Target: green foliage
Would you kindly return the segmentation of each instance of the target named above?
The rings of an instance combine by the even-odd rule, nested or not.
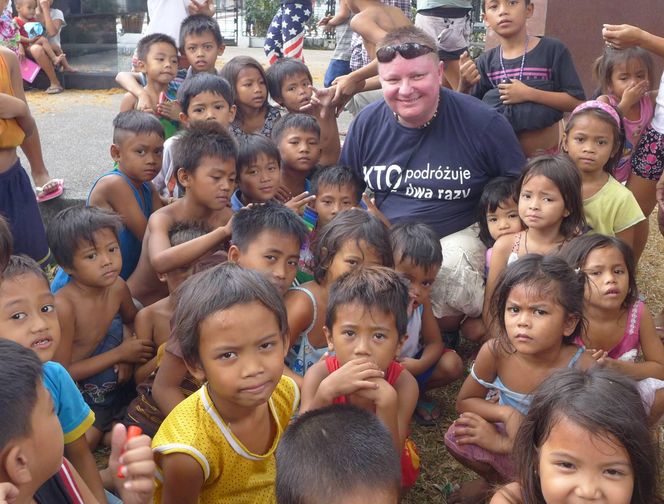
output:
[[[252,36],[265,36],[272,20],[280,5],[279,0],[246,0],[245,4],[247,24],[252,27],[251,32]]]

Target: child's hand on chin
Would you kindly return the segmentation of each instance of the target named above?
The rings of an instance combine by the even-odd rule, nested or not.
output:
[[[156,468],[151,447],[151,438],[144,434],[127,441],[127,431],[125,426],[117,423],[112,430],[111,452],[109,462],[109,467],[122,501],[126,504],[147,504],[152,502],[154,487],[154,476]],[[120,465],[124,466],[122,472],[125,479],[117,478],[118,469]]]
[[[397,393],[393,386],[388,383],[383,377],[369,380],[377,385],[375,388],[363,388],[354,393],[357,396],[373,402],[376,407],[385,406],[396,406],[397,402]]]
[[[364,390],[374,389],[379,388],[375,378],[383,378],[384,374],[373,361],[367,358],[359,358],[351,360],[342,366],[336,371],[328,376],[323,382],[332,397],[344,396]]]

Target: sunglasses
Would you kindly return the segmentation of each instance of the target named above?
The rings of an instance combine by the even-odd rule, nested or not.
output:
[[[434,52],[434,49],[426,45],[419,44],[419,43],[408,42],[397,45],[391,45],[382,47],[376,51],[376,58],[381,63],[386,63],[390,62],[395,58],[397,53],[406,59],[413,59],[429,53]]]

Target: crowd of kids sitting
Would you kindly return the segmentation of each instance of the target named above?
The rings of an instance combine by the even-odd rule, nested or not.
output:
[[[648,237],[648,219],[656,204],[656,187],[664,169],[664,90],[657,94],[651,53],[664,57],[664,40],[630,26],[604,28],[607,47],[594,66],[599,97],[586,102],[570,53],[559,40],[527,36],[524,24],[534,11],[530,0],[483,0],[484,17],[502,43],[476,60],[461,58],[459,91],[471,93],[508,118],[527,161],[518,178],[494,177],[478,196],[477,228],[486,252],[484,306],[474,323],[483,329],[457,354],[458,339],[444,335],[431,303],[444,259],[439,233],[414,215],[390,223],[368,192],[361,167],[338,164],[341,143],[331,93],[314,89],[310,69],[301,61],[283,57],[266,69],[252,57],[238,56],[215,68],[225,46],[216,21],[201,13],[183,20],[179,40],[154,32],[138,42],[135,73],[121,72],[116,80],[128,90],[113,124],[110,171],[102,170],[84,204],[59,211],[44,230],[34,198],[21,200],[29,182],[15,151],[35,124],[22,93],[11,91],[20,83],[17,55],[0,47],[0,381],[0,503],[244,503],[399,502],[418,481],[421,460],[410,432],[412,419],[422,426],[441,427],[438,444],[478,478],[449,493],[447,502],[556,503],[581,499],[615,503],[660,504],[658,459],[653,432],[664,416],[664,346],[658,332],[662,316],[651,314],[637,285],[637,267]],[[458,382],[457,419],[443,426],[440,405],[432,391]],[[22,38],[23,50],[49,53],[50,45]],[[17,0],[20,17],[30,16],[36,0]],[[112,447],[101,471],[94,454],[102,445]],[[50,253],[58,267],[51,279],[42,269]],[[435,49],[410,57],[405,44],[391,49],[410,61]],[[550,65],[550,81],[530,74]],[[62,52],[51,55],[52,64],[68,65]],[[382,64],[386,47],[371,50]]]

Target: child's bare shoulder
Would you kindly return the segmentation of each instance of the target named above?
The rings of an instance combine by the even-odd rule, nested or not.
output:
[[[310,281],[302,284],[297,288],[292,288],[288,290],[286,294],[286,298],[300,298],[309,297],[305,291],[305,290],[310,292],[315,295],[318,291],[320,286],[314,281]]]
[[[129,93],[125,93],[121,102],[120,107],[120,112],[132,110],[136,107],[137,101],[136,97]]]
[[[137,324],[142,323],[149,326],[153,325],[157,315],[156,303],[151,304],[151,305],[141,308],[138,312],[135,320]]]
[[[161,229],[167,231],[176,222],[188,219],[180,218],[180,214],[182,214],[181,207],[181,200],[176,200],[176,201],[157,210],[151,214],[148,220],[148,226],[150,230]]]
[[[114,303],[117,299],[118,304],[121,303],[125,296],[130,292],[128,287],[125,281],[119,276],[114,283],[109,287],[109,293],[112,297]]]
[[[507,234],[500,237],[496,240],[493,249],[493,254],[499,253],[503,253],[511,251],[517,238],[517,234],[511,234]]]
[[[129,205],[138,205],[132,189],[122,175],[109,173],[98,180],[94,187],[90,193],[89,200],[91,205],[102,207],[109,207],[118,213],[122,213],[123,208]]]
[[[496,337],[483,344],[478,353],[473,366],[473,370],[478,377],[486,381],[492,381],[498,373],[498,369],[508,360],[510,354],[506,351]]]
[[[312,280],[305,283],[301,285],[301,287],[310,291],[314,296],[318,296],[319,295],[325,290],[320,284],[315,281]]]
[[[80,292],[75,287],[71,282],[69,282],[55,293],[55,300],[63,304],[68,303],[75,303],[76,300],[81,298]]]
[[[568,367],[572,359],[574,358],[581,347],[574,344],[567,345],[564,345],[561,354],[561,358],[560,367]],[[574,366],[582,370],[586,370],[596,364],[596,361],[592,357],[589,352],[583,351],[578,357]]]
[[[171,305],[171,301],[169,296],[141,309],[136,316],[137,320],[142,319],[142,321],[151,325],[156,326],[165,319],[170,320],[173,314],[173,309]]]
[[[515,482],[504,486],[498,489],[491,499],[489,504],[522,504],[523,500],[521,486]]]
[[[71,284],[67,284],[57,291],[54,296],[56,309],[61,316],[63,311],[67,316],[75,313],[76,300],[77,300],[76,292],[73,288]]]

